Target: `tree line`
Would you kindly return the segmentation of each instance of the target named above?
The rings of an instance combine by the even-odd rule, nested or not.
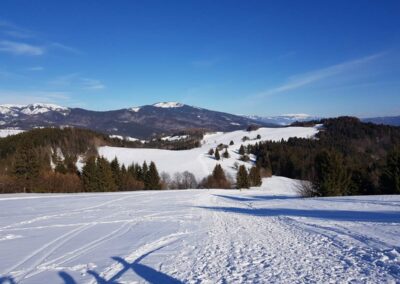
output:
[[[247,151],[255,155],[257,166],[269,170],[272,174],[310,181],[301,191],[306,196],[368,195],[373,194],[400,194],[400,128],[391,126],[379,125],[368,123],[362,123],[359,119],[351,117],[342,117],[333,119],[326,119],[318,122],[296,123],[297,126],[309,126],[319,123],[324,124],[314,139],[291,138],[286,141],[272,142],[261,142],[247,147]]]

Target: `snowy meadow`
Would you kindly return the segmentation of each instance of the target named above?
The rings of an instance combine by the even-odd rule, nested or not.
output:
[[[280,177],[273,177],[264,180],[262,188],[246,190],[200,190],[44,195],[3,195],[0,199],[0,267],[1,283],[243,283],[327,283],[333,280],[342,283],[399,283],[400,276],[400,196],[343,197],[306,199],[296,196],[297,181]]]

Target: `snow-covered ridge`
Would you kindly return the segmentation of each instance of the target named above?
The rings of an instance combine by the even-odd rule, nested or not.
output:
[[[154,107],[165,108],[176,108],[183,107],[184,105],[184,104],[176,102],[161,102],[153,104]]]
[[[44,113],[51,111],[56,111],[65,113],[70,108],[59,106],[60,105],[41,103],[33,103],[35,104],[21,105],[16,105],[6,104],[0,105],[0,114],[17,116],[19,114],[17,113],[22,113],[26,115],[32,115]]]
[[[275,116],[266,116],[248,115],[244,115],[244,117],[263,122],[275,124],[280,125],[289,125],[294,122],[299,121],[307,121],[316,120],[320,119],[320,117],[314,116],[307,114],[303,113],[300,113],[296,114],[286,114]]]

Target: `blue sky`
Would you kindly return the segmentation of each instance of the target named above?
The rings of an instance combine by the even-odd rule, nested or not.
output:
[[[160,101],[177,101],[192,105],[239,114],[275,115],[289,113],[306,113],[323,116],[350,115],[365,116],[400,115],[400,1],[357,0],[347,1],[174,1],[130,1],[126,0],[114,1],[57,1],[1,0],[0,5],[0,103],[20,103],[45,102],[97,110],[107,110],[154,103]]]

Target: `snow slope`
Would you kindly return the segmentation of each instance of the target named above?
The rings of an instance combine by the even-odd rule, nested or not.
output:
[[[48,195],[0,195],[0,283],[7,283],[6,278],[19,283],[270,283],[400,283],[400,196],[372,196],[308,199],[297,198],[293,193],[297,182],[285,178],[274,177],[264,181],[263,189],[242,190],[200,190]]]
[[[24,130],[12,129],[0,129],[0,138],[8,137],[9,136],[18,134],[24,132]]]
[[[239,161],[240,156],[238,150],[241,144],[246,145],[266,140],[280,141],[282,139],[286,140],[291,137],[305,137],[303,138],[313,137],[318,131],[318,127],[288,127],[284,128],[261,128],[255,131],[248,132],[242,130],[224,133],[221,132],[212,134],[205,135],[201,147],[189,150],[179,151],[152,149],[137,149],[113,147],[100,147],[98,150],[100,155],[111,161],[116,156],[120,162],[128,166],[133,162],[140,163],[154,161],[160,172],[167,172],[172,176],[175,172],[191,171],[196,177],[199,180],[210,174],[217,163],[221,164],[228,175],[235,176],[236,172],[234,165],[235,163],[244,164],[249,167],[252,163],[246,163]],[[230,141],[234,141],[234,145],[228,147],[230,158],[217,161],[212,157],[208,155],[209,148],[214,148],[221,143],[229,145]],[[251,140],[242,143],[243,136],[248,136]],[[256,140],[257,135],[261,136],[261,140]]]

